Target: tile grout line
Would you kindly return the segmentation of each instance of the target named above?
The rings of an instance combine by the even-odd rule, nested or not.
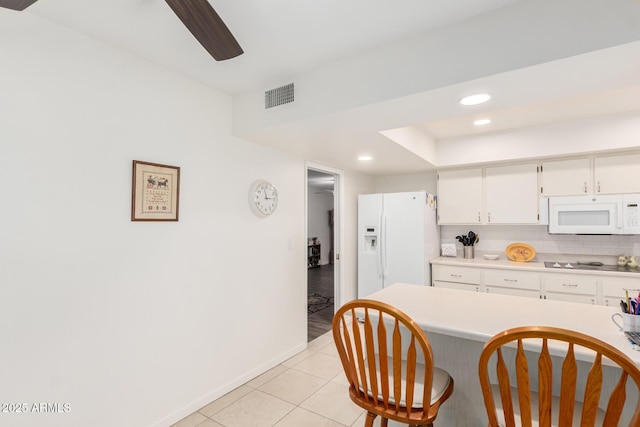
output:
[[[305,352],[309,353],[293,365],[289,366],[285,366],[286,361],[245,383],[221,397],[209,403],[185,418],[197,413],[206,419],[193,426],[197,427],[209,420],[224,427],[228,427],[213,418],[213,417],[225,409],[252,393],[257,392],[262,393],[270,397],[278,400],[288,405],[292,405],[292,408],[276,421],[274,425],[276,425],[297,409],[308,412],[340,425],[348,426],[336,420],[301,406],[327,385],[333,382],[340,383],[334,380],[340,375],[341,371],[329,379],[295,368],[295,367],[314,355],[318,354],[339,360],[335,355],[321,351],[331,345],[333,338],[330,330],[308,343],[310,345],[316,341],[316,345],[312,345],[312,350],[308,346],[306,350],[291,357],[290,360]],[[292,403],[259,388],[289,371],[294,371],[317,379],[323,381],[322,385],[304,400],[298,404]],[[250,390],[222,406],[209,416],[199,411],[222,399],[242,387],[246,387]],[[285,368],[283,370],[259,385],[255,386],[250,384],[277,367]],[[174,427],[181,422],[180,420]]]

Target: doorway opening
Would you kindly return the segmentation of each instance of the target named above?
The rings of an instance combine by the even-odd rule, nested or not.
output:
[[[307,227],[307,319],[308,341],[309,342],[331,330],[331,323],[339,298],[339,242],[339,191],[340,173],[321,167],[307,165],[306,223]]]

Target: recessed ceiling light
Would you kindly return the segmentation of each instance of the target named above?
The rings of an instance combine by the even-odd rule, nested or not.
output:
[[[476,126],[481,126],[486,125],[491,123],[491,120],[489,119],[479,119],[477,120],[476,120],[472,123]]]
[[[468,106],[480,104],[488,101],[491,97],[489,94],[483,93],[478,93],[480,94],[476,94],[465,97],[460,100],[460,104]]]
[[[373,159],[373,157],[372,156],[368,156],[364,155],[366,156],[360,156],[359,155],[358,160],[363,161],[369,161]]]

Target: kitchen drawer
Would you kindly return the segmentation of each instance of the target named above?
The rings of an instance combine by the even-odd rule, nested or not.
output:
[[[597,279],[574,275],[550,275],[544,277],[545,292],[553,292],[571,294],[591,295],[595,296],[597,291]]]
[[[544,295],[544,299],[560,301],[573,302],[578,303],[596,305],[596,299],[595,295],[588,295],[568,293],[560,293],[550,292]]]
[[[479,285],[481,282],[481,273],[480,269],[457,267],[442,265],[433,265],[433,280],[438,281],[455,282],[462,283],[475,284]]]
[[[618,302],[625,297],[625,290],[629,290],[629,295],[634,297],[637,296],[640,289],[640,276],[638,279],[628,278],[602,278],[602,294],[606,297],[613,297],[618,299]]]
[[[479,292],[480,285],[475,284],[471,284],[454,282],[434,281],[433,286],[437,287],[462,290],[466,291]]]
[[[529,272],[512,271],[506,270],[489,269],[484,272],[484,282],[485,286],[502,287],[533,290],[539,293],[540,287],[540,277],[537,273]]]
[[[531,298],[540,299],[540,294],[539,290],[535,290],[516,288],[511,287],[493,286],[485,286],[485,293],[497,294],[506,295],[517,296]]]

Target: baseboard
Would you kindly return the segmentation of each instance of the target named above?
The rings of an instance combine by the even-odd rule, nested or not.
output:
[[[264,363],[258,367],[215,389],[197,399],[166,417],[150,425],[149,427],[167,427],[172,425],[217,399],[259,376],[306,349],[308,344],[305,342]]]

